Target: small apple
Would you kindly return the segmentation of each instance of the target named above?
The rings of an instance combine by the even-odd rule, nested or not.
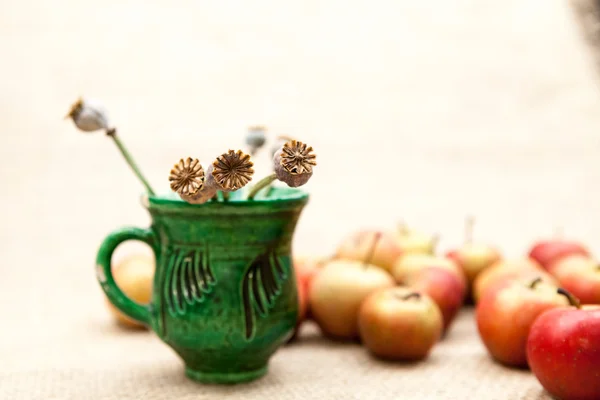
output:
[[[572,294],[560,288],[558,292],[566,296],[572,306],[550,310],[538,317],[531,328],[527,343],[527,356],[531,370],[544,388],[555,398],[565,400],[600,400],[600,306],[596,305],[581,306],[576,298]]]
[[[293,264],[296,275],[298,290],[304,290],[307,299],[310,287],[314,278],[321,270],[327,262],[333,259],[333,257],[316,257],[298,256],[293,258]],[[307,319],[311,317],[310,309],[307,303],[306,317]]]
[[[426,295],[408,288],[400,287],[379,290],[368,296],[360,308],[358,321],[360,336],[367,349],[377,357],[393,360],[418,360],[426,358],[434,345],[440,339],[443,325],[441,312],[433,300]]]
[[[506,286],[485,293],[478,304],[476,310],[476,318],[479,334],[485,346],[492,357],[499,362],[507,366],[527,368],[526,346],[527,339],[531,325],[540,314],[554,307],[567,306],[568,302],[565,297],[558,294],[555,286],[544,283],[539,278],[529,283],[525,283],[517,280]]]
[[[151,300],[155,267],[155,261],[154,257],[144,254],[140,254],[132,253],[115,263],[112,269],[114,279],[117,285],[127,297],[136,302],[143,304],[147,304]],[[145,326],[127,316],[120,311],[105,297],[106,304],[118,323],[122,326],[129,328],[140,328],[144,330]]]
[[[298,313],[296,325],[293,334],[288,341],[289,342],[295,341],[298,337],[300,329],[302,325],[306,319],[308,310],[308,300],[307,298],[308,294],[302,285],[298,285]]]
[[[578,298],[582,304],[600,304],[600,267],[597,261],[589,258],[581,258],[575,259],[573,255],[571,262],[565,265],[559,266],[555,270],[560,283],[560,286],[568,291]]]
[[[578,255],[589,256],[590,254],[589,250],[581,244],[574,241],[558,238],[540,241],[533,245],[529,253],[529,257],[535,260],[545,269],[550,269],[551,264],[566,256],[573,255]]]
[[[296,278],[296,282],[298,297],[298,311],[297,320],[293,335],[291,337],[288,341],[289,342],[295,341],[298,337],[299,331],[302,325],[307,318],[308,312],[309,311],[308,304],[308,286],[305,281],[307,276],[302,274],[308,271],[303,270],[301,266],[304,261],[304,258],[299,261],[296,258],[293,262]]]
[[[571,254],[555,261],[548,266],[548,271],[560,281],[564,275],[570,274],[573,271],[594,269],[597,265],[597,261],[590,257],[590,256],[578,254]]]
[[[526,280],[530,279],[532,280],[539,277],[546,282],[558,286],[558,282],[536,262],[528,258],[516,259],[502,260],[496,263],[479,274],[474,281],[472,293],[474,301],[477,302],[488,289],[496,284],[517,278],[521,278]]]
[[[410,254],[403,255],[397,260],[392,269],[392,274],[398,283],[404,283],[407,277],[422,269],[430,267],[435,267],[448,270],[457,275],[460,280],[466,283],[464,276],[461,270],[455,262],[449,259],[429,254],[419,253],[408,253]]]
[[[555,287],[559,287],[559,283],[555,278],[544,271],[528,270],[519,272],[511,271],[506,271],[506,273],[491,281],[476,295],[477,292],[473,292],[475,304],[477,304],[486,293],[491,291],[495,291],[511,284],[515,281],[528,282],[538,279],[547,284]]]
[[[445,255],[450,259],[454,260],[463,271],[468,283],[468,291],[470,292],[473,283],[478,274],[501,259],[501,254],[495,247],[482,243],[477,243],[472,241],[472,235],[474,219],[470,217],[466,219],[466,234],[465,242],[461,248],[450,251]]]
[[[361,304],[366,297],[376,289],[394,286],[395,282],[391,275],[384,270],[369,263],[370,257],[366,256],[366,263],[353,260],[335,260],[328,262],[315,277],[310,287],[309,298],[309,305],[313,318],[324,334],[332,338],[341,339],[358,339],[358,312]],[[373,250],[368,253],[373,254],[379,236],[375,235],[372,246]]]
[[[420,270],[416,271],[405,279],[404,283],[414,290],[427,295],[436,303],[442,313],[443,321],[443,331],[446,332],[463,304],[466,290],[466,285],[464,280],[461,276],[450,270],[436,267],[427,267]]]
[[[377,236],[378,237],[375,249],[370,257],[370,264],[378,266],[390,272],[394,263],[402,253],[402,251],[393,233],[376,230],[361,230],[344,239],[337,250],[335,258],[340,259],[360,261],[363,262],[371,251],[371,245]]]
[[[298,325],[302,323],[306,318],[308,310],[308,299],[307,301],[308,294],[306,286],[298,283],[298,275],[297,277],[298,301],[299,308],[298,311]]]
[[[313,278],[330,258],[321,257],[323,258],[304,256],[297,256],[293,258],[293,266],[298,280],[298,284],[304,286],[307,291]]]
[[[515,269],[519,270],[530,269],[543,270],[540,264],[531,258],[527,257],[518,257],[520,258],[515,258],[501,259],[496,262],[490,266],[490,268],[505,269]]]
[[[434,254],[437,243],[439,239],[437,235],[432,235],[410,228],[403,223],[400,223],[396,237],[400,248],[403,254],[414,253]]]

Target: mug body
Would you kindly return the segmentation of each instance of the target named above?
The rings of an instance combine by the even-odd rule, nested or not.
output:
[[[234,383],[258,378],[266,372],[270,356],[292,335],[296,324],[298,305],[296,282],[291,260],[291,249],[293,234],[300,214],[308,199],[308,195],[298,189],[276,188],[267,199],[244,200],[233,194],[228,202],[210,202],[200,205],[192,205],[176,198],[152,197],[148,199],[148,208],[152,218],[152,230],[155,236],[156,270],[150,311],[152,328],[185,362],[187,375],[193,379],[206,382]]]

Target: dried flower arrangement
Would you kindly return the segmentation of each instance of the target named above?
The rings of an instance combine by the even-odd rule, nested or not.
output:
[[[169,174],[170,188],[183,200],[191,204],[201,204],[211,201],[219,201],[218,192],[224,201],[228,201],[230,192],[235,192],[245,187],[252,179],[254,172],[252,158],[267,142],[266,128],[262,126],[253,126],[248,129],[245,142],[249,149],[249,155],[240,150],[229,150],[219,156],[205,168],[198,159],[189,157],[181,160],[173,166]],[[311,146],[287,136],[278,136],[271,151],[273,160],[272,173],[262,179],[247,191],[246,200],[253,200],[260,191],[270,187],[276,179],[292,187],[298,187],[306,184],[311,177],[316,163],[316,157]],[[72,106],[66,117],[72,119],[77,128],[85,132],[105,131],[106,135],[112,138],[130,167],[144,186],[149,195],[155,195],[154,191],[146,179],[118,136],[116,128],[111,125],[104,107],[97,102],[80,98]]]
[[[168,345],[178,353],[185,365],[185,374],[193,380],[212,383],[237,383],[257,379],[267,373],[269,360],[274,350],[281,346],[293,332],[298,320],[298,294],[292,261],[291,247],[296,224],[309,196],[304,191],[285,188],[263,192],[254,200],[258,192],[279,181],[291,187],[301,186],[309,180],[316,164],[312,148],[298,140],[278,138],[268,176],[248,188],[255,172],[252,159],[267,143],[266,128],[252,126],[246,135],[246,150],[229,150],[204,165],[194,157],[181,158],[172,168],[169,175],[170,191],[164,196],[156,195],[122,143],[103,108],[94,102],[80,99],[72,107],[68,115],[79,130],[86,132],[104,131],[115,143],[129,165],[146,188],[148,195],[144,202],[152,220],[149,228],[123,227],[108,234],[100,245],[96,258],[96,277],[110,304],[130,319],[150,328]],[[141,304],[129,297],[116,282],[113,272],[113,253],[122,242],[138,239],[150,246],[154,253],[153,275],[159,277],[146,286],[150,304]]]

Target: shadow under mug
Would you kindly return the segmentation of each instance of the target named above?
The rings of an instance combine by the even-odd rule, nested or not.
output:
[[[107,236],[98,250],[96,273],[98,281],[111,303],[128,316],[148,326],[183,359],[187,376],[197,381],[215,383],[236,383],[259,378],[267,372],[268,361],[274,352],[292,336],[296,323],[298,308],[296,282],[291,259],[292,239],[298,219],[308,200],[308,194],[298,189],[288,188],[274,188],[268,198],[258,196],[253,200],[242,199],[238,192],[232,193],[229,202],[210,202],[199,205],[189,204],[176,197],[150,196],[146,205],[153,223],[149,229],[128,227],[117,230]],[[156,259],[156,267],[151,300],[147,305],[138,304],[127,297],[115,283],[111,270],[111,257],[118,245],[126,240],[137,240],[147,243],[153,251]]]

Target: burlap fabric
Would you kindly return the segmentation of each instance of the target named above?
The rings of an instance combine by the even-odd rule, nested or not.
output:
[[[239,147],[248,124],[266,124],[274,134],[297,135],[316,147],[319,165],[307,189],[313,194],[299,224],[294,248],[297,253],[328,254],[346,233],[361,226],[392,226],[400,218],[425,230],[442,234],[440,252],[461,243],[463,218],[468,212],[477,216],[476,239],[497,243],[510,258],[523,254],[533,239],[551,234],[557,225],[597,250],[598,209],[600,101],[591,60],[568,3],[560,0],[481,1],[299,2],[161,2],[108,0],[97,3],[65,0],[0,2],[0,242],[2,259],[0,265],[0,399],[8,399],[280,399],[545,399],[544,392],[529,373],[501,368],[488,359],[477,337],[472,314],[467,310],[427,362],[411,365],[383,363],[372,359],[360,346],[333,343],[320,338],[314,326],[308,324],[299,342],[276,353],[268,377],[251,384],[232,387],[212,387],[187,381],[178,358],[151,333],[122,331],[113,325],[92,271],[97,247],[109,230],[125,225],[148,225],[148,216],[139,203],[140,187],[107,137],[80,134],[62,117],[80,93],[102,99],[130,149],[160,192],[168,189],[167,174],[175,160],[190,155],[207,161],[229,148]],[[265,153],[256,159],[258,176],[268,169]]]

